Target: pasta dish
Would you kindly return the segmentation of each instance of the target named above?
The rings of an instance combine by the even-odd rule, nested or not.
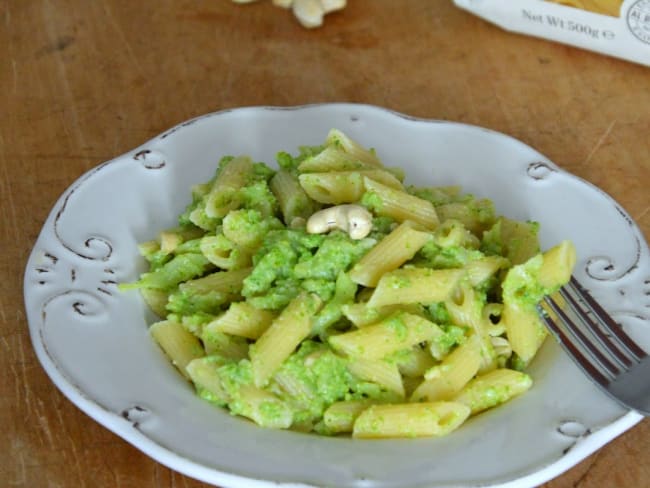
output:
[[[121,284],[122,289],[137,289],[160,320],[151,325],[149,333],[202,399],[265,427],[332,435],[349,434],[358,438],[441,436],[451,432],[472,416],[510,400],[531,388],[532,378],[524,371],[547,336],[536,307],[545,294],[551,294],[568,281],[576,259],[574,246],[567,240],[541,253],[537,237],[538,223],[516,221],[496,214],[492,201],[463,193],[459,187],[420,187],[405,184],[402,170],[384,165],[376,154],[334,128],[321,146],[301,147],[297,156],[282,152],[277,155],[278,170],[245,156],[223,156],[212,179],[191,188],[192,201],[178,219],[178,226],[139,246],[150,268],[136,282]]]

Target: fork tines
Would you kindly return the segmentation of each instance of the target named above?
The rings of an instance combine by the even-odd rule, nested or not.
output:
[[[623,330],[573,276],[569,283],[560,290],[559,295],[567,304],[558,303],[560,299],[547,296],[544,300],[550,310],[549,313],[539,305],[538,309],[549,330],[583,370],[610,395],[614,394],[613,389],[620,389],[623,383],[630,383],[627,377],[641,369],[646,370],[650,364],[650,360],[644,361],[648,356]],[[638,387],[646,387],[637,381]],[[650,378],[646,382],[650,386]],[[611,388],[618,383],[617,388]]]

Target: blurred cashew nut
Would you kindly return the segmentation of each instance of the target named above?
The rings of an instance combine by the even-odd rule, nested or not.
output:
[[[294,0],[292,4],[292,9],[295,17],[296,17],[303,27],[310,28],[318,27],[322,25],[325,12],[320,0]]]
[[[348,0],[272,0],[273,5],[284,8],[291,8],[295,16],[304,28],[314,28],[323,25],[323,17],[328,13],[345,8]],[[258,0],[232,0],[236,3],[244,4],[253,2]]]

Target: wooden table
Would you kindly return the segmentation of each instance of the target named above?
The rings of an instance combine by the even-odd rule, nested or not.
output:
[[[601,187],[619,201],[650,238],[650,69],[557,44],[507,33],[439,0],[351,0],[346,11],[329,16],[323,29],[307,32],[288,13],[265,2],[241,7],[224,0],[93,1],[79,0],[0,0],[0,305],[0,430],[0,485],[27,487],[112,487],[205,486],[161,466],[85,416],[58,392],[36,360],[28,335],[22,298],[22,276],[28,254],[55,200],[78,176],[96,165],[138,145],[180,121],[222,108],[250,105],[289,105],[336,101],[362,102],[383,106],[415,116],[460,121],[503,131],[533,146],[566,169]],[[650,479],[650,422],[644,421],[545,487],[647,487]]]

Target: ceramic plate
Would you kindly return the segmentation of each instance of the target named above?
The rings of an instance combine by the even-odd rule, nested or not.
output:
[[[374,147],[385,164],[405,167],[408,182],[435,185],[461,184],[465,191],[494,200],[498,212],[513,218],[541,222],[541,243],[545,249],[566,238],[574,241],[580,256],[575,274],[645,349],[649,347],[650,253],[641,233],[624,210],[602,191],[563,171],[535,150],[503,134],[457,123],[415,119],[372,106],[333,104],[288,108],[244,108],[207,115],[179,125],[134,150],[92,170],[75,182],[56,203],[40,234],[27,265],[24,284],[27,315],[34,348],[45,370],[61,391],[84,412],[162,464],[195,478],[226,487],[299,486],[390,487],[400,486],[427,487],[528,486],[544,482],[572,466],[640,420],[641,415],[624,410],[592,385],[552,340],[548,340],[529,370],[536,383],[530,392],[504,406],[478,416],[444,439],[362,441],[263,429],[201,401],[168,362],[146,331],[152,319],[137,292],[121,293],[115,284],[135,279],[146,266],[136,250],[136,243],[153,238],[160,229],[170,226],[188,202],[190,185],[210,178],[221,155],[244,154],[272,163],[278,150],[294,152],[299,145],[321,143],[330,128],[339,128],[366,146]]]

